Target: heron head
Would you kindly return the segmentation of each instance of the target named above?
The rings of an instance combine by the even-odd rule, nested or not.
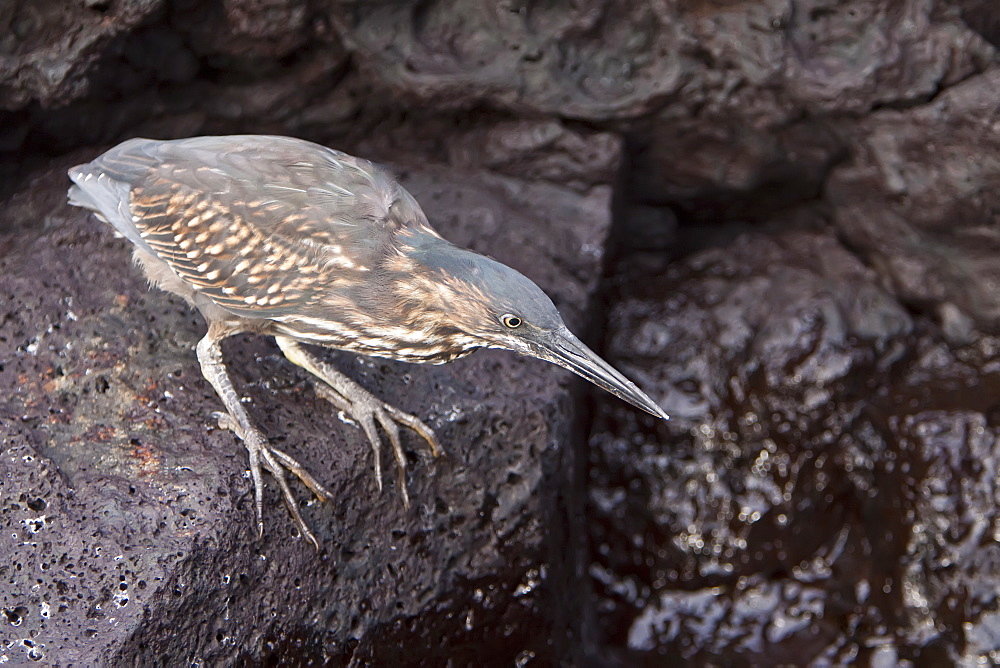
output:
[[[642,391],[584,344],[570,332],[552,301],[535,283],[519,272],[490,258],[455,247],[429,262],[434,284],[447,295],[439,302],[443,308],[442,317],[447,318],[451,326],[478,341],[482,347],[501,348],[547,361],[568,369],[605,390],[657,417],[668,419],[666,413]]]

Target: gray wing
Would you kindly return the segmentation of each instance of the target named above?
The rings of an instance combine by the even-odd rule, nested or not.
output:
[[[70,194],[70,202],[94,210],[133,243],[165,261],[178,276],[234,314],[276,318],[308,307],[318,293],[348,289],[380,260],[383,248],[396,234],[416,229],[436,236],[416,202],[384,169],[366,161],[302,140],[267,136],[226,136],[167,141],[130,139],[91,162],[69,170],[75,185]]]

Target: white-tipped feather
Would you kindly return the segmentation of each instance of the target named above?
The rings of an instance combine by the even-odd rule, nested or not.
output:
[[[129,199],[130,185],[111,178],[105,174],[90,171],[87,164],[70,169],[69,174],[72,181],[76,184],[69,189],[69,203],[95,212],[101,220],[112,225],[117,231],[135,245],[150,253],[155,254],[135,226],[132,213],[129,208]]]

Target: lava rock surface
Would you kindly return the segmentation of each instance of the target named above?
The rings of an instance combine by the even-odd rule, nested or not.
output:
[[[0,607],[9,615],[3,631],[6,656],[63,664],[257,660],[297,641],[322,660],[363,651],[380,651],[372,630],[395,619],[422,619],[424,611],[441,608],[439,624],[422,624],[417,637],[454,636],[457,619],[474,613],[486,627],[512,616],[529,632],[510,652],[551,653],[552,619],[542,618],[532,593],[549,575],[548,554],[570,541],[567,522],[553,515],[557,496],[573,495],[571,441],[575,423],[569,375],[543,363],[491,350],[443,367],[416,366],[344,355],[334,361],[371,390],[423,418],[435,429],[449,456],[434,461],[416,435],[408,439],[412,509],[405,511],[395,488],[394,464],[386,451],[385,494],[376,493],[369,445],[355,424],[314,394],[306,375],[284,360],[272,341],[244,335],[224,344],[231,373],[265,434],[295,456],[334,493],[337,502],[320,505],[296,487],[322,548],[318,555],[294,530],[272,482],[268,487],[264,541],[256,540],[245,450],[232,434],[215,428],[209,415],[221,405],[199,370],[193,351],[205,325],[182,301],[147,286],[139,270],[131,265],[131,246],[86,212],[65,205],[65,169],[39,176],[13,198],[13,219],[0,269],[5,279],[0,335],[6,346],[0,374],[4,404],[0,514],[6,541]],[[400,172],[439,230],[454,242],[487,251],[534,276],[561,308],[568,322],[579,329],[599,276],[610,216],[610,186],[593,184],[583,192],[544,182],[425,163]],[[509,584],[511,603],[496,611],[485,607],[486,592]],[[614,172],[619,146],[597,138],[607,180]],[[467,639],[430,648],[425,658],[448,658]],[[350,638],[364,639],[373,649],[345,647]],[[596,174],[592,161],[583,176]]]

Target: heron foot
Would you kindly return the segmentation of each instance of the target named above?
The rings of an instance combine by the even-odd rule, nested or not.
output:
[[[263,536],[263,482],[262,469],[266,468],[277,482],[289,511],[301,534],[319,550],[319,543],[304,520],[287,480],[286,471],[293,473],[311,490],[320,501],[333,500],[333,495],[322,485],[295,459],[281,450],[269,444],[262,432],[255,428],[244,428],[239,421],[227,413],[216,411],[213,415],[217,420],[219,428],[231,431],[244,442],[249,454],[250,475],[254,483],[258,536]]]

